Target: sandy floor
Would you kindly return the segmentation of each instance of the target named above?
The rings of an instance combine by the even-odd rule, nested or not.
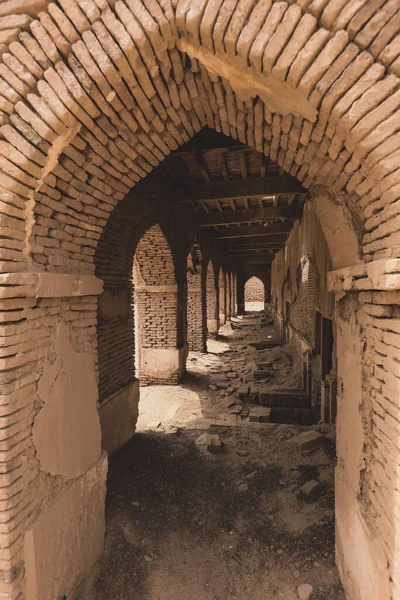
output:
[[[182,386],[172,387],[157,386],[142,388],[139,431],[127,446],[110,458],[107,506],[107,524],[106,547],[96,584],[83,600],[297,600],[299,585],[309,584],[313,587],[312,600],[343,600],[344,596],[334,562],[334,499],[333,482],[335,459],[334,428],[318,426],[306,427],[265,423],[229,422],[227,403],[235,399],[235,390],[226,396],[208,388],[214,377],[234,373],[230,379],[233,389],[246,374],[251,354],[247,353],[248,343],[274,333],[259,328],[259,320],[250,315],[236,329],[226,326],[223,339],[209,344],[210,355],[193,355],[187,380]],[[324,446],[309,456],[303,455],[290,441],[297,433],[315,428],[324,434]],[[204,432],[218,434],[223,444],[223,452],[214,455],[195,443]],[[301,485],[314,479],[320,485],[310,496],[300,494]]]

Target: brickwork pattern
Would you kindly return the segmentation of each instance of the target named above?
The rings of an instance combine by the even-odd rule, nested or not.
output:
[[[31,408],[42,360],[48,351],[55,326],[69,301],[40,300],[30,306],[25,275],[43,271],[86,274],[94,273],[96,248],[111,213],[132,187],[172,152],[206,125],[262,151],[312,190],[317,185],[332,190],[350,210],[360,227],[365,262],[399,257],[400,172],[399,168],[400,52],[398,3],[348,0],[231,3],[174,1],[113,3],[106,0],[63,0],[59,3],[20,4],[19,14],[7,17],[7,3],[3,4],[0,76],[0,187],[0,253],[2,329],[2,417],[4,425],[3,462],[7,467],[2,499],[9,510],[3,528],[4,537],[0,557],[5,597],[22,600],[22,535],[24,515],[32,513],[41,496],[31,485],[35,473],[24,453],[30,444]],[[77,338],[85,345],[96,325],[96,308],[91,311],[77,310]],[[397,361],[385,360],[390,388],[398,391]],[[392,335],[397,337],[395,311],[391,317],[377,317]],[[386,408],[384,423],[394,439],[399,425]],[[393,584],[397,586],[391,549],[387,549]],[[384,479],[387,466],[377,460],[374,468]],[[234,278],[232,314],[237,314],[237,292]],[[382,501],[384,519],[390,523],[391,508]],[[113,389],[100,374],[100,381],[105,391]],[[103,328],[99,334],[104,343],[108,341]],[[113,349],[112,361],[118,361],[118,351]],[[14,482],[12,472],[24,474]],[[118,269],[108,277],[118,279]],[[103,350],[99,366],[105,367]]]
[[[264,302],[264,286],[261,280],[254,276],[248,280],[245,285],[245,303],[250,302]]]
[[[298,267],[296,277],[296,290],[290,311],[290,322],[296,332],[297,332],[309,343],[311,347],[315,347],[315,313],[317,286],[317,272],[312,260],[308,256],[304,256]]]
[[[207,315],[207,319],[216,321],[218,320],[217,307],[218,309],[217,296],[217,290],[215,284],[215,276],[214,267],[212,261],[209,261],[206,272],[206,295]]]
[[[218,282],[218,286],[219,290],[218,297],[218,302],[219,318],[220,324],[225,323],[226,319],[226,274],[221,267],[219,271]]]
[[[202,263],[203,261],[200,249],[195,246],[188,255],[187,266],[187,287],[188,291],[187,304],[187,332],[189,347],[191,351],[203,352],[205,349],[205,337],[206,322],[203,307],[202,272]]]
[[[146,348],[177,348],[177,292],[174,263],[171,251],[165,236],[158,225],[150,228],[142,237],[137,246],[135,254],[134,282],[135,298],[134,308],[138,313],[137,322],[139,326],[138,334],[139,362],[139,374],[142,380],[147,383],[156,383],[165,382],[164,379],[155,381],[143,376],[140,371],[141,359],[141,351]],[[171,383],[177,383],[177,373],[171,377]],[[167,288],[172,286],[172,290]]]

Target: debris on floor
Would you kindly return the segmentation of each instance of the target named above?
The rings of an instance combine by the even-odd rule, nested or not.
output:
[[[95,586],[81,600],[250,600],[345,600],[335,564],[334,504],[335,439],[333,426],[307,425],[287,406],[289,423],[272,422],[275,408],[248,401],[268,396],[264,386],[277,383],[296,386],[302,377],[301,367],[292,350],[279,346],[259,350],[249,345],[276,335],[270,325],[261,326],[262,318],[254,316],[237,320],[221,339],[210,341],[208,354],[189,354],[187,379],[179,386],[149,386],[141,389],[137,435],[109,460],[106,547]],[[268,382],[255,381],[252,376],[257,369],[271,372]],[[245,329],[251,321],[251,332]]]

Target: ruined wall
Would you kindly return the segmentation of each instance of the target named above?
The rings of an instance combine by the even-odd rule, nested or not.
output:
[[[272,265],[271,280],[272,303],[275,307],[278,316],[290,330],[298,336],[313,350],[316,345],[316,310],[327,319],[333,319],[333,295],[327,290],[327,274],[331,267],[331,261],[330,252],[321,227],[312,204],[308,202],[304,209],[303,216],[300,222],[296,222],[292,231],[289,236],[285,249],[278,253]]]
[[[250,302],[264,302],[264,286],[261,280],[254,276],[246,282],[245,286],[245,290],[244,297],[245,303]]]

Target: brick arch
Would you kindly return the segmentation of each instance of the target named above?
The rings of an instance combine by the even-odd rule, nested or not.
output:
[[[264,304],[265,294],[264,285],[260,278],[254,275],[249,277],[245,283],[244,297],[245,303],[250,302],[263,302]]]
[[[134,259],[133,277],[134,291],[134,311],[137,316],[137,347],[139,355],[139,377],[145,383],[152,383],[177,384],[181,375],[177,362],[176,368],[163,368],[163,361],[168,362],[170,353],[175,352],[178,342],[178,300],[177,296],[178,292],[173,256],[168,242],[159,225],[154,225],[143,234],[136,248]]]
[[[399,170],[398,99],[399,61],[390,6],[371,12],[371,6],[358,1],[234,3],[206,2],[131,2],[129,8],[119,2],[112,8],[106,1],[84,2],[76,1],[47,6],[40,15],[21,19],[20,32],[13,30],[2,51],[0,186],[2,239],[0,270],[5,275],[4,310],[8,310],[9,346],[14,336],[25,332],[27,318],[34,343],[39,330],[44,342],[33,356],[30,346],[19,353],[13,377],[8,378],[3,393],[18,402],[37,393],[27,370],[40,374],[58,328],[58,320],[79,313],[79,326],[69,328],[75,354],[95,353],[96,301],[101,285],[90,276],[96,271],[95,253],[112,210],[163,158],[205,126],[221,130],[270,156],[321,199],[322,209],[337,201],[344,210],[344,227],[348,215],[357,222],[366,261],[399,256],[398,229]],[[22,523],[9,541],[17,540],[3,565],[7,573],[21,573]],[[11,323],[14,298],[18,298],[25,292],[37,299],[34,307],[23,308]],[[327,226],[338,248],[337,266],[345,250],[341,230],[331,233],[331,213],[327,212]],[[21,469],[24,493],[35,474],[29,459]],[[9,583],[5,592],[17,598],[22,586],[20,576]],[[60,273],[64,285],[46,286],[45,274]],[[342,259],[341,267],[354,264]],[[233,284],[236,305],[236,275]],[[37,493],[36,508],[42,499]]]
[[[355,215],[365,219],[364,251],[367,256],[392,256],[394,201],[398,198],[397,123],[398,56],[390,35],[390,12],[356,14],[357,3],[328,2],[323,9],[307,4],[251,3],[220,7],[213,2],[193,4],[181,0],[175,5],[167,1],[160,7],[135,3],[129,7],[77,3],[42,12],[3,54],[4,75],[11,88],[4,102],[2,184],[12,195],[13,214],[17,221],[25,198],[31,203],[25,237],[30,241],[26,252],[14,251],[13,258],[23,265],[26,260],[40,269],[93,271],[92,251],[112,207],[163,158],[205,125],[237,138],[277,160],[280,165],[310,188],[316,184],[351,194],[343,200]],[[20,231],[13,217],[4,217],[15,232]],[[64,240],[53,233],[68,226]],[[11,260],[12,248],[3,251]]]

